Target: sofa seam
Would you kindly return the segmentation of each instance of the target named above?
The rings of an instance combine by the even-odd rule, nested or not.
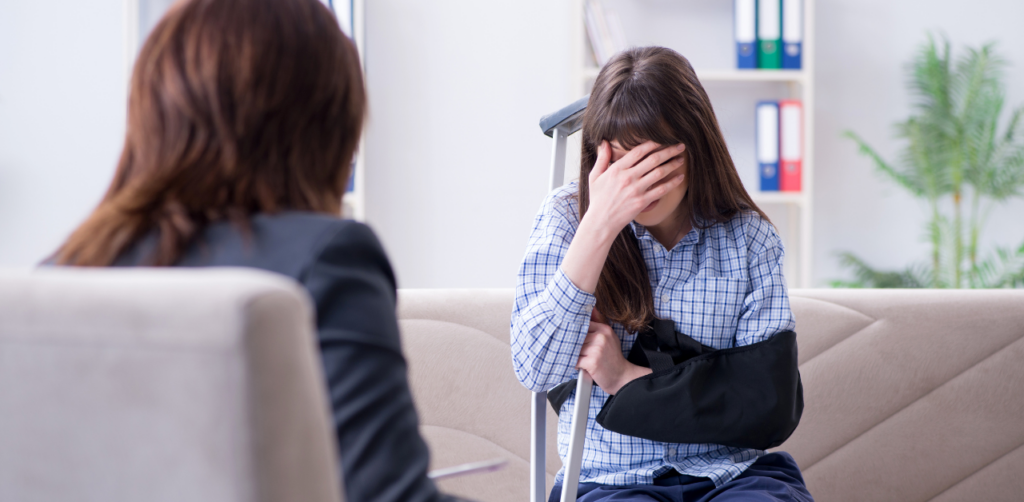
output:
[[[956,487],[1000,460],[1024,448],[1024,442],[1020,442],[1017,446],[1012,448],[1003,454],[998,456],[961,478],[956,482],[950,485],[932,497],[927,500],[931,501],[939,497]]]
[[[849,445],[890,420],[903,411],[938,391],[953,381],[987,361],[996,356],[1012,345],[1019,342],[1024,341],[1024,335],[1022,335],[999,348],[963,370],[959,372],[895,411],[881,420],[842,444],[802,470],[807,471],[838,452]]]
[[[841,344],[859,335],[866,330],[883,321],[876,319],[870,323],[831,345],[825,349],[799,365],[801,367],[808,364],[834,349]]]

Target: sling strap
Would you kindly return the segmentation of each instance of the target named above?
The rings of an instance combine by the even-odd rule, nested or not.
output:
[[[791,331],[780,333],[764,341],[745,346],[716,350],[676,331],[672,320],[656,320],[638,336],[626,359],[634,364],[651,368],[653,373],[628,383],[606,401],[596,420],[606,429],[623,434],[661,442],[698,444],[707,443],[745,448],[766,449],[778,446],[790,436],[798,424],[803,411],[803,393],[797,363],[796,334]],[[548,398],[557,413],[575,390],[575,379],[549,390]]]

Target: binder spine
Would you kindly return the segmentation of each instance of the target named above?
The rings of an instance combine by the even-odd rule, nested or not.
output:
[[[777,101],[763,101],[758,103],[756,110],[756,154],[758,165],[760,181],[760,190],[764,192],[779,191],[779,105]]]
[[[355,191],[355,180],[357,164],[355,160],[353,160],[350,165],[350,176],[346,188],[346,193],[351,193]]]
[[[781,9],[780,0],[759,0],[757,4],[758,46],[758,67],[764,69],[781,69],[781,44],[782,40],[781,33]]]
[[[782,42],[781,65],[782,69],[802,69],[803,6],[803,0],[782,0]]]
[[[734,34],[736,45],[738,69],[757,69],[757,13],[756,8],[757,0],[734,0]]]
[[[781,191],[794,192],[801,191],[803,149],[803,111],[802,102],[795,100],[781,100],[779,104],[780,161],[779,178],[779,187]]]

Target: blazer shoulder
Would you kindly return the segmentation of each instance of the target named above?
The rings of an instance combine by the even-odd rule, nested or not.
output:
[[[397,296],[395,276],[383,248],[370,228],[358,222],[338,220],[329,227],[314,250],[313,258],[298,279],[310,293],[316,306],[321,340],[347,341],[376,346],[400,353],[400,344],[395,311]]]
[[[331,222],[327,225],[314,249],[311,265],[316,264],[324,264],[349,268],[362,268],[368,271],[373,270],[382,272],[391,284],[391,289],[395,289],[396,285],[393,270],[381,243],[372,229],[365,224],[351,220],[342,220],[338,219]]]

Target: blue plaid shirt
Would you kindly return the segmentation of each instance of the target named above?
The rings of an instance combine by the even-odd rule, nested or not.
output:
[[[667,251],[641,224],[631,223],[647,266],[658,318],[673,319],[677,330],[715,349],[746,345],[766,340],[775,334],[795,328],[782,271],[783,245],[772,225],[753,212],[746,212],[706,229],[692,229],[676,246]],[[559,267],[579,224],[577,183],[571,183],[553,191],[544,202],[534,224],[517,282],[516,298],[511,325],[512,353],[516,375],[522,384],[533,391],[544,391],[578,376],[575,366],[588,329],[595,296],[576,288]],[[581,481],[612,485],[652,484],[654,478],[673,469],[681,473],[711,479],[718,487],[739,475],[765,452],[711,444],[669,444],[623,435],[602,428],[595,419],[609,396],[594,384],[581,469]],[[568,452],[574,394],[562,405],[558,426],[558,450],[564,464],[555,481],[561,483]],[[626,355],[636,339],[636,333],[627,333],[620,324],[612,324]]]

